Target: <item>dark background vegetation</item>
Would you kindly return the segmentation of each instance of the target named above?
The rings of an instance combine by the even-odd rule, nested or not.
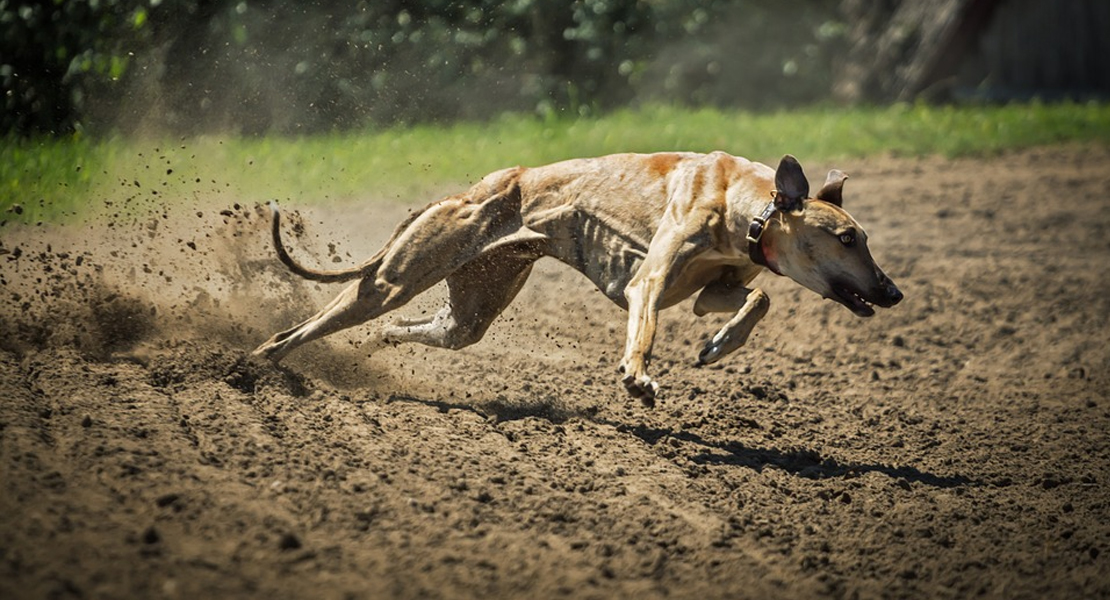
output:
[[[933,0],[576,0],[361,0],[131,0],[49,1],[0,0],[0,134],[173,133],[297,134],[433,121],[483,120],[508,111],[574,117],[641,103],[745,108],[753,110],[782,109],[829,100],[876,103],[917,100],[1105,99],[1110,87],[1110,4],[1102,0]]]
[[[827,92],[831,51],[841,38],[834,1],[606,0],[429,0],[421,2],[313,0],[101,0],[97,2],[0,2],[0,44],[4,109],[0,131],[21,133],[117,130],[127,134],[143,127],[187,135],[215,130],[252,134],[309,132],[428,120],[484,119],[506,111],[535,111],[541,115],[584,114],[641,100],[760,107],[770,102],[806,103]]]

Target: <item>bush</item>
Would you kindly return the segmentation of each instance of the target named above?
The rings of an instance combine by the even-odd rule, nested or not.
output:
[[[838,41],[833,2],[674,0],[580,0],[569,3],[553,0],[428,0],[420,3],[395,0],[318,0],[309,7],[295,0],[189,0],[178,2],[143,0],[102,0],[88,3],[66,2],[19,7],[0,1],[0,50],[6,64],[0,67],[6,106],[0,131],[22,133],[117,129],[127,134],[144,128],[187,134],[228,130],[246,134],[301,133],[430,120],[485,119],[505,111],[586,114],[638,101],[756,107],[814,101],[828,91],[828,63]]]

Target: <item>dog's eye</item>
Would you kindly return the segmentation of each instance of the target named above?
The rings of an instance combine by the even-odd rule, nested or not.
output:
[[[839,239],[842,244],[846,246],[850,246],[854,244],[856,238],[853,232],[846,232],[839,235]]]

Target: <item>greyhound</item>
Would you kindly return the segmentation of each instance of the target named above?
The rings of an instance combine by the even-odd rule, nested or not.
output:
[[[539,257],[551,256],[577,269],[629,315],[626,343],[619,369],[626,392],[651,407],[660,387],[647,372],[660,311],[698,292],[693,310],[698,317],[715,311],[734,314],[705,344],[696,360],[699,365],[712,364],[741,347],[770,306],[767,293],[747,285],[765,269],[786,277],[866,318],[874,315],[873,305],[890,308],[904,296],[872,259],[863,228],[841,207],[845,173],[833,169],[814,199],[809,197],[809,184],[797,159],[786,154],[776,168],[719,152],[708,154],[684,153],[624,154],[569,160],[535,168],[516,167],[493,172],[464,193],[432,203],[400,224],[380,251],[358,267],[324,272],[300,265],[287,252],[281,240],[279,211],[272,203],[272,237],[279,259],[296,275],[323,283],[356,280],[316,315],[266,340],[253,353],[277,362],[302,344],[379,317],[396,309],[445,278],[449,296],[447,304],[433,316],[386,325],[375,337],[378,345],[412,342],[455,350],[477,342],[519,292]]]

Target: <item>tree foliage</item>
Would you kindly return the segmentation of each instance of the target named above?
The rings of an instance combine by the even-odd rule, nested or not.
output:
[[[837,41],[833,1],[613,0],[427,0],[420,2],[401,0],[97,0],[24,3],[0,0],[0,81],[5,99],[0,131],[21,133],[152,129],[188,134],[227,129],[249,134],[309,132],[429,120],[484,119],[506,111],[533,111],[543,116],[565,113],[582,114],[643,100],[698,104],[761,106],[812,101],[828,91],[828,65]]]

